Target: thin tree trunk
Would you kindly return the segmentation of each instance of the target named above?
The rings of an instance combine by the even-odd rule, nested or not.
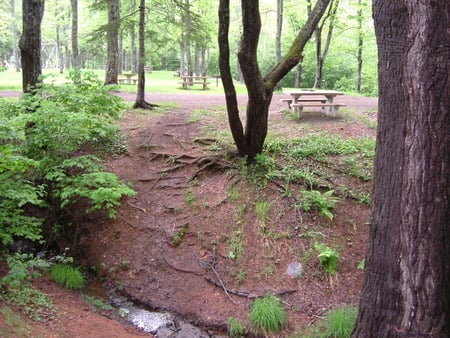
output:
[[[113,84],[117,84],[119,69],[119,38],[120,16],[120,0],[108,0],[108,19],[107,42],[107,67],[106,74],[105,85]]]
[[[145,101],[145,72],[144,68],[145,64],[145,10],[146,12],[145,4],[145,0],[140,0],[139,15],[139,33],[138,70],[138,88],[136,100],[134,106],[136,108],[151,109],[158,105],[151,104]]]
[[[11,0],[10,5],[11,3],[11,7],[12,29],[12,42],[13,54],[14,64],[16,72],[20,72],[20,67],[19,48],[18,44],[19,36],[16,22],[16,18],[15,1],[17,0]]]
[[[276,52],[276,58],[275,63],[277,64],[281,61],[282,57],[281,44],[281,39],[283,23],[283,0],[277,0],[277,24],[275,44]],[[277,91],[278,90],[282,89],[279,82],[276,87]]]
[[[137,72],[138,68],[139,57],[138,52],[138,48],[136,48],[136,30],[134,22],[133,23],[131,27],[130,38],[131,62],[131,70],[133,73]],[[136,9],[136,2],[135,0],[131,0],[130,9],[130,13],[134,13]]]
[[[72,20],[71,36],[72,50],[72,67],[76,69],[80,68],[79,54],[78,45],[78,0],[71,0]]]
[[[22,75],[22,80],[23,92],[30,92],[37,86],[40,81],[39,77],[42,75],[41,60],[41,24],[44,13],[44,0],[23,0],[22,6],[23,8],[23,32],[19,42],[19,46],[21,51]]]
[[[425,1],[413,0],[405,1],[375,0],[373,4],[375,27],[379,53],[379,110],[375,169],[374,202],[368,250],[366,260],[366,278],[361,297],[357,324],[352,337],[450,337],[450,240],[450,125],[450,3],[446,0]]]
[[[357,73],[356,90],[359,94],[361,92],[362,74],[362,67],[363,61],[362,57],[363,43],[363,34],[362,25],[363,19],[362,14],[363,16],[362,5],[362,0],[358,0],[358,9],[357,14],[358,28],[357,26],[358,34],[358,40],[357,61]]]

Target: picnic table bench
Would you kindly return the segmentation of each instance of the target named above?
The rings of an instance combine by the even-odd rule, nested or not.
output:
[[[207,90],[210,83],[206,81],[211,77],[207,76],[180,76],[180,79],[182,79],[182,81],[178,83],[181,84],[183,89],[188,89],[188,85],[189,86],[197,84],[201,84],[203,89],[203,90]]]
[[[282,102],[287,102],[290,110],[297,112],[300,118],[304,108],[313,107],[317,107],[321,108],[323,113],[330,116],[336,117],[338,113],[340,107],[345,106],[345,104],[337,103],[333,102],[334,98],[339,95],[343,95],[343,93],[333,90],[300,90],[291,90],[286,92],[291,98],[281,99]]]

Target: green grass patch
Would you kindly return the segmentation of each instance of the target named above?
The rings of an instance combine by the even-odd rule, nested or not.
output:
[[[285,311],[281,305],[281,302],[279,298],[275,296],[264,296],[256,299],[251,306],[249,314],[249,319],[251,324],[253,328],[264,333],[276,333],[280,331],[285,325],[287,320],[287,316]]]
[[[85,285],[85,281],[84,277],[78,268],[73,267],[65,264],[56,264],[51,268],[50,275],[51,279],[63,287],[69,289],[82,289]]]

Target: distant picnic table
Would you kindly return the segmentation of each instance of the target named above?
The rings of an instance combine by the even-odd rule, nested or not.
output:
[[[118,82],[120,84],[136,84],[138,80],[135,73],[121,73],[120,75],[119,73]]]
[[[209,81],[208,83],[209,76],[180,76],[181,82],[179,82],[182,86],[183,89],[188,89],[188,86],[196,85],[197,84],[202,85],[202,90],[207,90],[210,83]]]
[[[320,107],[325,114],[331,116],[336,117],[338,113],[339,107],[344,106],[346,104],[335,103],[334,100],[335,96],[343,95],[343,93],[335,90],[309,89],[295,89],[291,90],[288,90],[283,93],[289,95],[289,98],[279,100],[282,102],[287,102],[289,109],[290,109],[298,113],[299,117],[300,118],[304,108],[313,107]]]

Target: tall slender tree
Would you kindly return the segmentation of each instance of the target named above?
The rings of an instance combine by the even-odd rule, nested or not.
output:
[[[107,64],[105,84],[107,85],[112,84],[117,84],[120,64],[119,63],[119,39],[120,17],[120,0],[107,0],[108,16],[107,41]]]
[[[139,39],[138,62],[138,88],[136,100],[134,106],[136,108],[150,109],[156,106],[145,101],[145,71],[144,67],[145,63],[145,21],[146,7],[145,0],[140,0],[139,11]]]
[[[18,73],[20,70],[20,62],[18,50],[18,45],[19,35],[17,26],[16,13],[16,0],[10,0],[11,13],[12,37],[13,59],[14,61],[15,69]]]
[[[19,43],[21,53],[22,75],[22,80],[23,92],[32,92],[32,89],[36,87],[40,81],[40,77],[42,73],[41,62],[41,25],[44,13],[44,0],[23,0],[22,4],[23,14],[23,31]]]
[[[316,54],[316,72],[314,86],[316,88],[322,88],[323,84],[323,69],[324,65],[329,49],[331,42],[334,26],[336,19],[336,14],[339,4],[339,0],[331,0],[329,8],[327,14],[323,17],[321,21],[317,26],[314,33],[315,38]],[[323,43],[322,35],[324,26],[328,21],[328,28],[326,36],[325,43]],[[312,8],[311,1],[312,0],[308,0],[308,11],[310,14]]]
[[[357,324],[352,337],[450,337],[450,213],[450,2],[446,0],[411,0],[405,1],[373,0],[373,10],[379,57],[378,67],[379,81],[379,109],[375,169],[374,202],[368,250],[366,260],[365,281],[360,302]]]
[[[71,0],[72,22],[71,29],[71,33],[72,55],[72,67],[76,69],[80,68],[79,52],[78,45],[78,0]]]

